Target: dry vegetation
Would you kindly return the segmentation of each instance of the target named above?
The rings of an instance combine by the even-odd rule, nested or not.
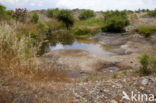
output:
[[[31,40],[28,35],[28,37],[24,36],[20,38],[17,37],[16,28],[19,24],[15,24],[11,26],[7,24],[4,23],[0,25],[0,33],[1,31],[0,40],[0,84],[0,103],[26,103],[30,102],[37,103],[47,103],[48,99],[44,101],[44,98],[42,97],[35,98],[35,95],[40,96],[41,96],[38,92],[40,92],[45,95],[44,92],[46,91],[42,90],[42,87],[34,84],[38,83],[41,85],[44,83],[52,81],[60,82],[60,81],[64,82],[68,82],[69,80],[65,73],[61,73],[61,72],[51,68],[51,70],[47,70],[46,68],[39,68],[35,62],[35,54],[34,50],[36,50],[36,48],[31,45],[30,45]],[[34,87],[32,89],[31,85],[32,86]],[[33,93],[33,92],[37,92],[37,93]],[[52,95],[50,99],[53,97]],[[58,98],[54,99],[57,100],[57,99]]]

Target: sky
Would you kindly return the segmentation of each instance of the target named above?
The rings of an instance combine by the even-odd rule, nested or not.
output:
[[[99,11],[104,10],[102,11],[109,10],[117,10],[115,9],[122,10],[127,9],[132,10],[136,10],[140,8],[143,9],[155,9],[156,7],[156,0],[0,0],[0,3],[6,6],[8,10],[9,9],[22,8],[27,8],[29,10],[41,9],[54,8],[58,8],[73,9],[77,8],[82,9],[91,9],[97,11]]]

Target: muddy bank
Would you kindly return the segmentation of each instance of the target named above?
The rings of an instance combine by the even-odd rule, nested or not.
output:
[[[78,49],[71,49],[69,50],[57,50],[53,52],[48,53],[42,56],[39,60],[39,64],[41,68],[47,67],[47,65],[49,69],[52,69],[56,67],[57,69],[64,70],[68,70],[77,71],[82,72],[80,71],[87,72],[93,72],[99,70],[103,68],[106,68],[112,65],[115,65],[115,62],[110,62],[106,60],[105,59],[92,54],[87,51]]]
[[[100,32],[98,33],[92,37],[90,38],[105,45],[113,46],[116,45],[121,47],[118,49],[112,50],[108,50],[113,53],[114,53],[114,56],[106,59],[109,61],[113,61],[111,60],[118,61],[120,65],[130,66],[131,68],[135,68],[134,69],[139,67],[138,59],[140,55],[144,52],[147,52],[153,55],[154,57],[156,54],[156,36],[152,36],[151,38],[143,38],[145,37],[138,35],[140,34],[125,34],[127,33],[120,34],[116,34],[102,33]]]

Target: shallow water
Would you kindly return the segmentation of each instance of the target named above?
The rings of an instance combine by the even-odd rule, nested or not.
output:
[[[102,44],[96,42],[88,38],[78,38],[76,39],[68,39],[67,41],[63,39],[63,42],[62,40],[58,41],[49,40],[49,42],[43,44],[41,49],[40,54],[44,54],[45,53],[54,51],[58,50],[69,49],[80,49],[85,50],[89,52],[98,56],[107,58],[113,55],[108,51],[110,50],[120,48],[118,47],[114,47],[106,46]],[[72,41],[69,41],[70,40]]]
[[[117,67],[110,67],[105,69],[103,69],[105,70],[103,71],[112,72],[119,70]]]

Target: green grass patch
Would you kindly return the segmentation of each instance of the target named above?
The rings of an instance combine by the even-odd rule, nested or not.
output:
[[[150,37],[152,34],[156,33],[156,26],[140,26],[138,27],[133,31],[136,32],[146,37]]]
[[[98,31],[99,30],[100,30],[103,24],[102,20],[97,18],[91,18],[89,19],[77,22],[74,26],[72,30],[72,33],[76,36],[88,36],[92,35]]]

